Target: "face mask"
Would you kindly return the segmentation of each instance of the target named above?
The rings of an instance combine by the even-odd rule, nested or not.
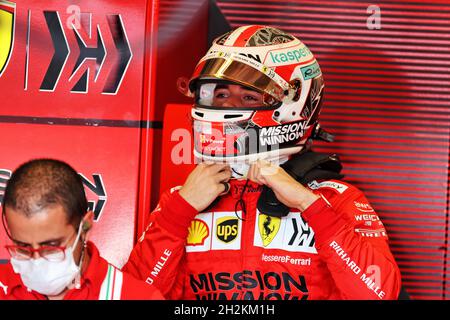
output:
[[[75,278],[80,271],[80,267],[75,264],[73,255],[73,251],[76,247],[81,233],[81,224],[75,241],[72,247],[66,248],[64,261],[49,261],[41,257],[37,259],[19,260],[12,258],[10,260],[14,270],[14,272],[20,274],[22,281],[26,287],[47,296],[53,296],[62,292]]]

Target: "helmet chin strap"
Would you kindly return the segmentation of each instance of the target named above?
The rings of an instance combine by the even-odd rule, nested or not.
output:
[[[232,172],[232,178],[237,179],[247,179],[247,175],[250,167],[250,164],[247,162],[233,162],[235,163],[230,163],[230,167]],[[265,159],[265,160],[277,165],[281,165],[289,160],[289,156],[284,156],[280,158]]]
[[[243,162],[241,163],[231,163],[230,166],[232,173],[232,178],[237,179],[246,179],[248,171],[250,167],[251,166],[247,163]]]

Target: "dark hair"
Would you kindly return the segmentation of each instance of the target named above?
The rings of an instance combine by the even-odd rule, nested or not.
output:
[[[64,210],[67,216],[67,222],[77,226],[88,210],[88,205],[81,177],[78,174],[71,166],[64,162],[52,159],[36,159],[25,163],[18,167],[12,174],[10,179],[7,184],[3,199],[3,212],[5,212],[5,208],[10,208],[20,212],[29,217],[49,207],[60,205]]]

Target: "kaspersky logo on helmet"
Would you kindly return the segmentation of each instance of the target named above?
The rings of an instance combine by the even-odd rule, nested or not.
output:
[[[283,48],[276,50],[272,50],[269,54],[264,62],[266,65],[271,67],[276,66],[287,65],[306,61],[313,58],[312,52],[303,44],[300,45],[293,48]]]
[[[16,5],[14,3],[0,0],[0,77],[5,70],[10,58],[12,52],[14,39],[15,12]]]

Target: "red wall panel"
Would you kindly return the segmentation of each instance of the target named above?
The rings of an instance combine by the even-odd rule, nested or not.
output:
[[[140,140],[151,141],[152,129],[151,119],[145,111],[153,108],[152,101],[146,93],[152,85],[143,80],[150,77],[154,63],[151,57],[153,50],[153,29],[156,19],[156,1],[139,0],[130,2],[122,0],[94,1],[80,0],[67,2],[66,1],[16,1],[16,17],[14,43],[10,61],[0,78],[0,94],[2,98],[0,105],[0,146],[4,153],[0,161],[0,169],[13,170],[20,164],[32,158],[41,157],[53,157],[66,161],[88,180],[85,184],[88,198],[96,203],[104,201],[103,210],[94,227],[92,237],[103,256],[119,267],[125,262],[133,245],[136,231],[140,174],[141,167],[151,166],[152,156],[141,157],[141,150],[148,151]],[[0,233],[1,244],[5,244],[6,239],[2,229]],[[0,259],[7,258],[5,251],[0,248]],[[7,177],[2,175],[3,188]],[[100,189],[105,194],[95,194],[91,189],[99,193]],[[102,182],[102,188],[92,183],[98,183]]]
[[[173,187],[182,185],[189,174],[195,167],[193,153],[192,124],[190,118],[191,104],[168,104],[165,109],[163,133],[162,140],[164,141],[161,154],[161,174],[163,178],[161,179],[160,188],[161,193],[168,190]]]
[[[95,193],[86,186],[86,194],[89,201],[94,201],[96,205],[103,199],[105,203],[93,229],[92,239],[103,255],[119,266],[124,263],[132,247],[136,219],[135,214],[138,175],[137,174],[139,147],[139,131],[133,128],[78,127],[55,125],[1,124],[2,150],[9,150],[1,161],[1,169],[13,170],[26,159],[44,157],[56,158],[68,162],[81,174],[94,184],[99,192]],[[3,245],[8,240],[2,230],[0,240]],[[93,174],[99,175],[102,183],[95,182]],[[6,257],[3,246],[0,246],[1,257]]]
[[[56,1],[21,1],[16,4],[16,29],[14,46],[10,62],[2,77],[2,92],[9,94],[2,96],[2,114],[11,116],[73,118],[130,121],[140,120],[141,110],[144,46],[143,40],[145,33],[145,16],[146,0],[139,0],[123,6],[124,1],[73,1],[70,5]],[[76,36],[77,32],[90,50],[104,46],[104,57],[97,61],[92,58],[97,52],[91,52],[79,69],[75,70],[77,61],[81,56]],[[57,80],[53,89],[43,88],[43,83],[49,71],[54,54],[60,56],[65,63],[51,73]],[[121,60],[129,66],[117,75],[122,81],[117,88],[117,94],[106,94],[105,89]],[[87,69],[89,70],[88,93],[70,93]],[[80,10],[78,29],[71,27],[77,24],[76,7]],[[114,41],[123,41],[123,48],[117,49]],[[60,40],[54,43],[52,37],[62,36]],[[117,24],[109,24],[109,19],[116,19]],[[85,16],[87,21],[85,27],[82,22]],[[55,24],[50,26],[47,18]],[[88,37],[91,29],[91,38]],[[135,79],[140,81],[129,81]]]
[[[168,186],[172,187],[171,183],[176,177],[172,176],[170,171],[167,171],[165,159],[161,159],[161,153],[167,146],[168,140],[163,139],[162,126],[163,119],[165,116],[166,104],[181,103],[190,103],[191,101],[177,90],[177,81],[180,77],[189,78],[197,62],[196,57],[202,56],[207,49],[208,17],[208,0],[162,0],[159,2],[158,43],[157,50],[155,94],[155,106],[152,120],[160,124],[154,131],[154,148],[155,156],[152,162],[152,176],[151,180],[152,190],[150,207],[155,207],[160,195]],[[179,184],[185,180],[177,180]]]

